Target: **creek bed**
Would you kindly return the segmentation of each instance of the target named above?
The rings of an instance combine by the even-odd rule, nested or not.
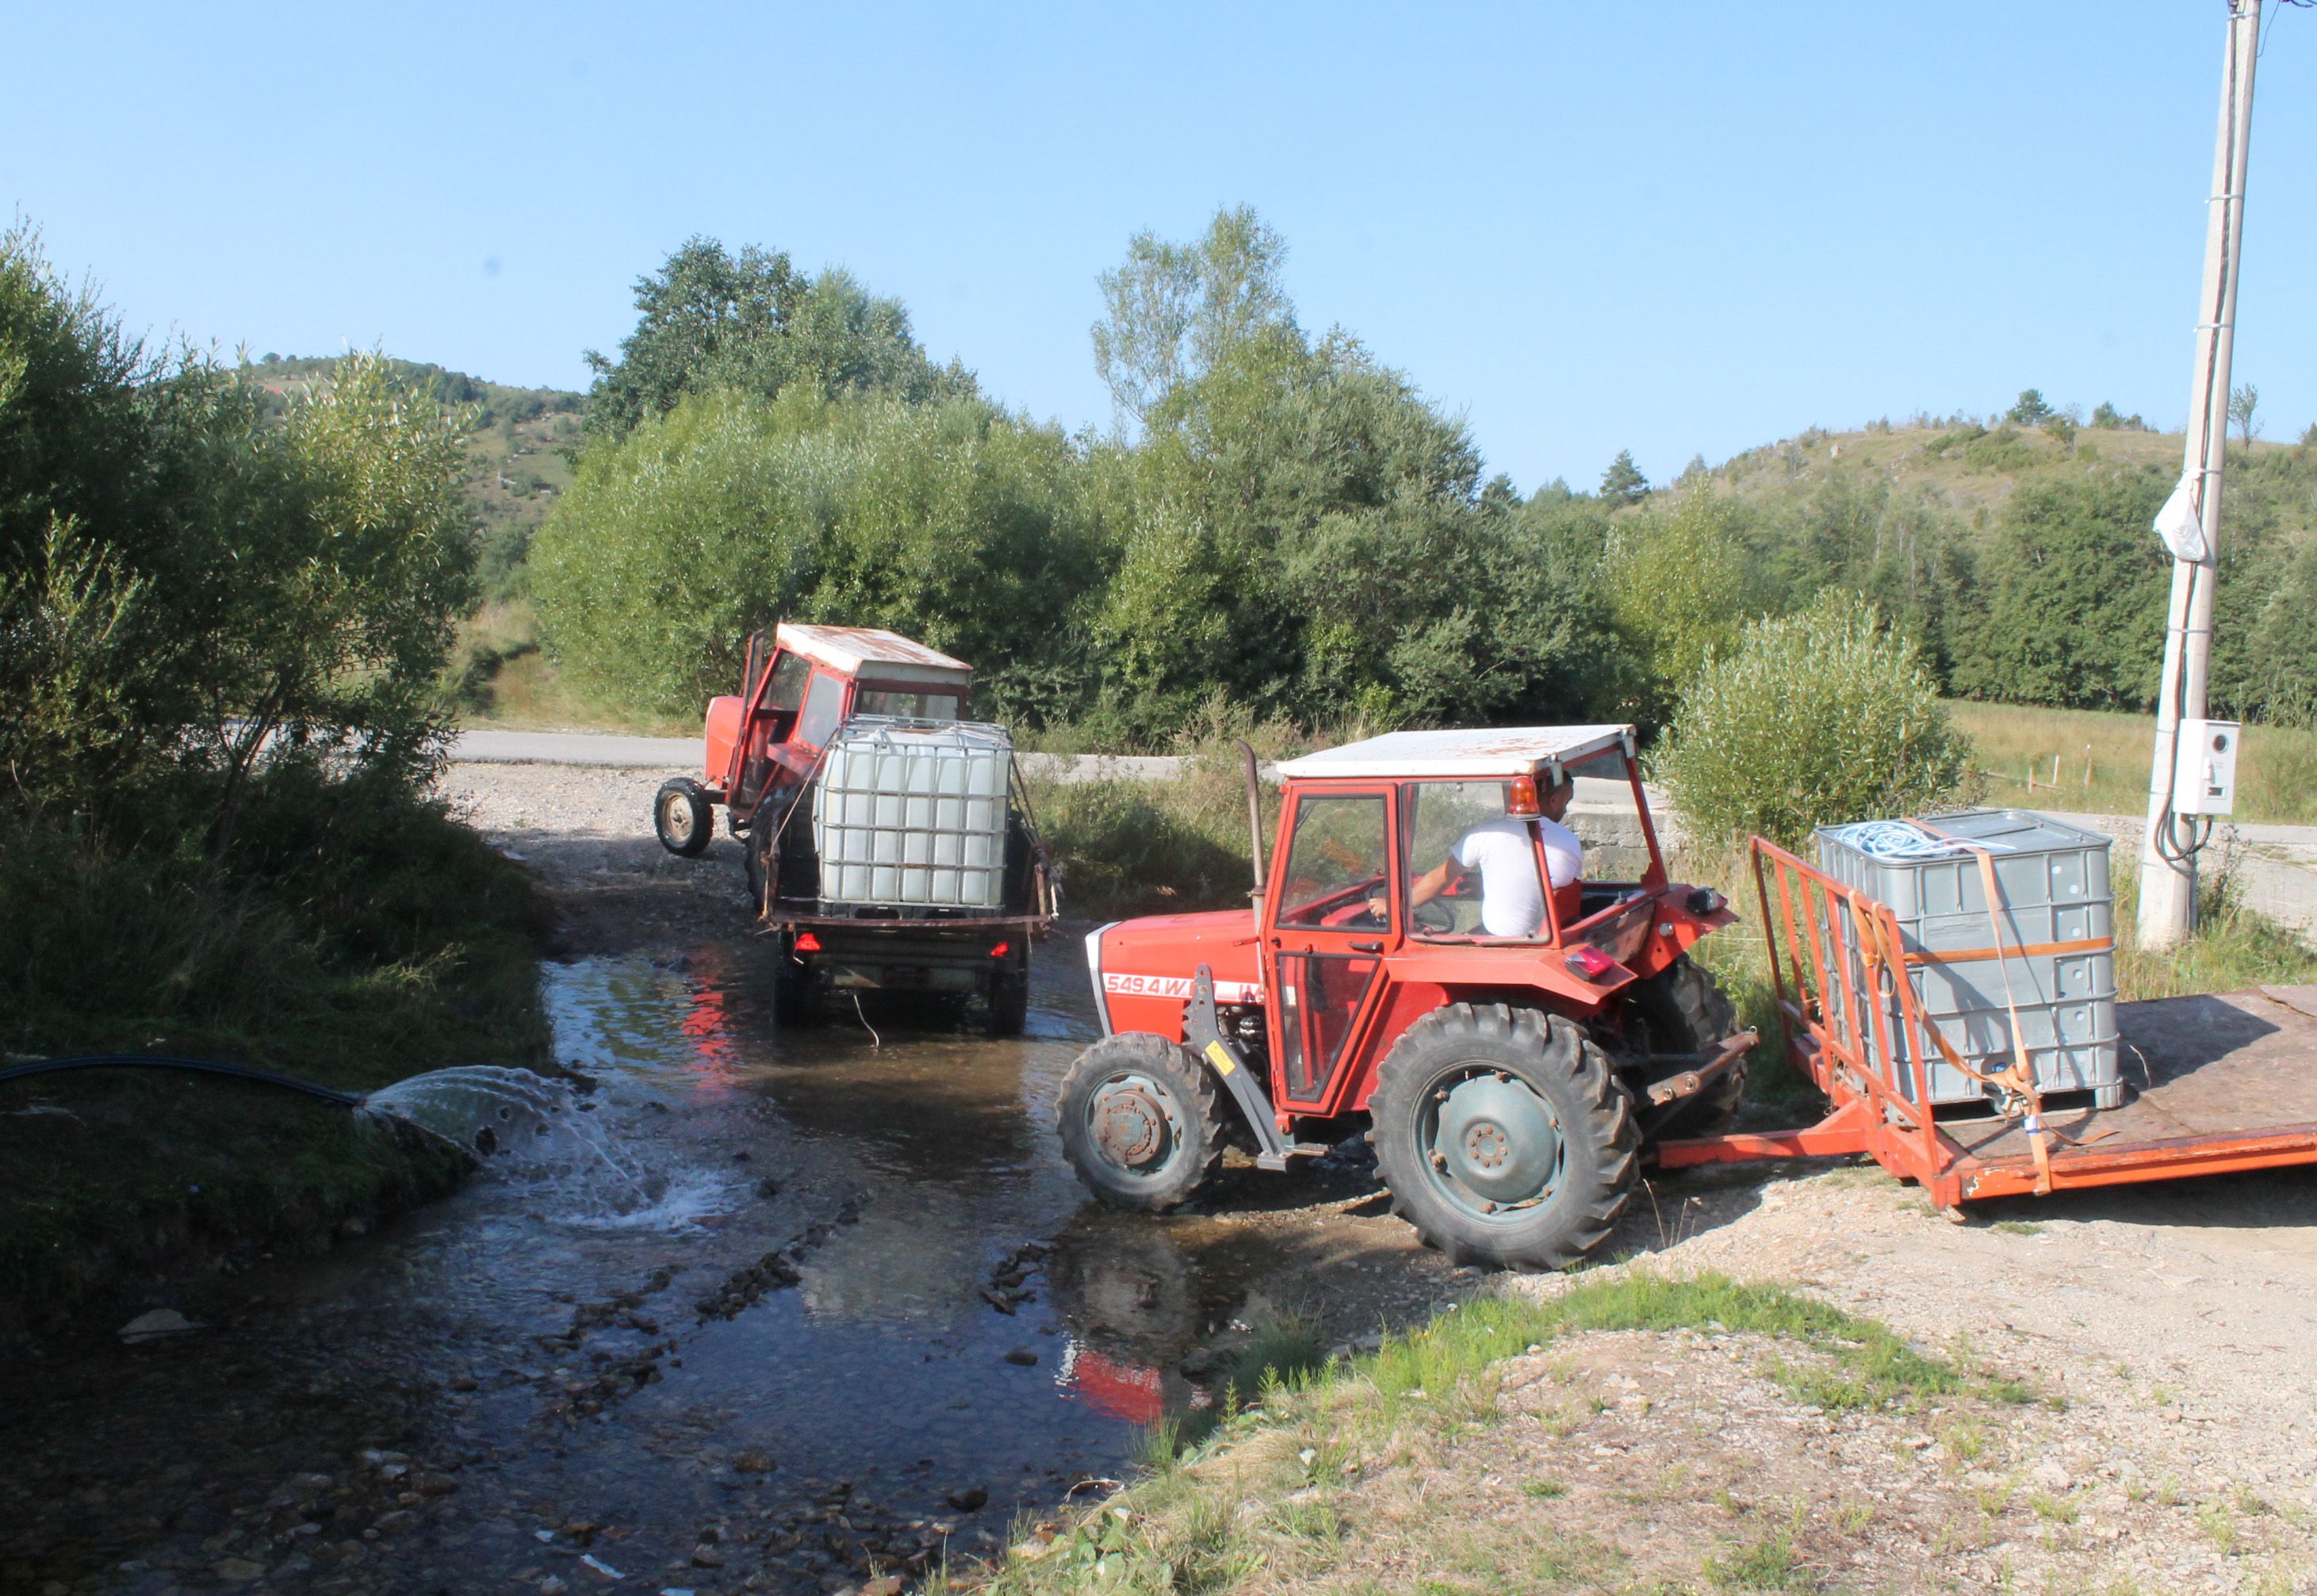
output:
[[[205,1329],[139,1346],[56,1351],[18,1368],[0,1422],[0,1592],[234,1589],[297,1591],[845,1589],[874,1567],[908,1572],[995,1549],[1015,1513],[1043,1511],[1127,1470],[1147,1422],[1203,1395],[1182,1368],[1275,1307],[1302,1308],[1341,1339],[1418,1316],[1470,1286],[1382,1213],[1365,1165],[1349,1157],[1288,1176],[1233,1172],[1197,1210],[1158,1219],[1096,1208],[1061,1163],[1051,1127],[1060,1075],[1096,1030],[1071,939],[1056,938],[1037,958],[1028,1034],[990,1042],[939,1012],[870,1009],[790,1033],[775,1029],[760,941],[592,956],[546,970],[559,1058],[592,1083],[577,1110],[608,1161],[495,1159],[459,1195],[318,1261],[278,1267]]]

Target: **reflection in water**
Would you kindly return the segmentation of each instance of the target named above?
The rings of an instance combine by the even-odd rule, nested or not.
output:
[[[481,1067],[434,1073],[378,1101],[472,1146],[481,1131],[500,1149],[467,1189],[357,1251],[282,1272],[275,1300],[206,1349],[143,1354],[124,1380],[119,1353],[51,1371],[43,1401],[0,1419],[0,1485],[79,1504],[40,1531],[56,1566],[204,1570],[226,1556],[264,1566],[275,1590],[484,1588],[508,1578],[573,1577],[567,1558],[589,1543],[622,1569],[684,1565],[699,1545],[728,1546],[678,1583],[726,1590],[759,1573],[775,1588],[813,1590],[873,1558],[902,1565],[956,1533],[983,1550],[1015,1509],[1051,1504],[1082,1476],[1116,1474],[1143,1424],[1194,1395],[1176,1366],[1288,1266],[1256,1228],[1226,1219],[1117,1215],[1093,1207],[1061,1161],[1051,1128],[1059,1077],[1096,1029],[1066,940],[1037,958],[1030,1029],[1018,1042],[967,1036],[944,1016],[875,1014],[879,1044],[858,1023],[782,1033],[773,1021],[764,944],[701,950],[684,960],[604,958],[545,970],[558,1054],[581,1085]],[[318,1516],[193,1511],[237,1480],[255,1502],[307,1491]],[[433,1462],[457,1489],[412,1504],[399,1470]],[[64,1487],[115,1476],[116,1522]],[[978,1515],[948,1502],[989,1493]]]

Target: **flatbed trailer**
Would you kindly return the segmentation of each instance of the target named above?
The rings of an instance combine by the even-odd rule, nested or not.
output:
[[[1827,1097],[1830,1111],[1814,1126],[1781,1132],[1728,1134],[1658,1143],[1654,1160],[1660,1169],[1768,1158],[1870,1155],[1893,1174],[1919,1184],[1937,1207],[1954,1212],[1964,1201],[2317,1164],[2317,985],[2120,1003],[2117,1014],[2128,1091],[2119,1109],[2013,1095],[2009,1112],[1957,1119],[1932,1110],[1925,1062],[1940,1041],[1926,1022],[1905,967],[1937,957],[1908,950],[1892,910],[1758,837],[1751,854],[1789,1058]]]

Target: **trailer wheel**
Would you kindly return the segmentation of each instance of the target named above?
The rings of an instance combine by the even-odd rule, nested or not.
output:
[[[707,848],[714,834],[711,807],[700,783],[689,778],[675,778],[662,784],[654,804],[655,829],[659,842],[669,852],[684,857],[696,857]]]
[[[1708,971],[1684,954],[1657,976],[1629,988],[1627,996],[1633,1011],[1645,1023],[1651,1050],[1671,1053],[1701,1053],[1717,1046],[1739,1029],[1735,1007]],[[1659,1134],[1700,1136],[1718,1133],[1732,1123],[1743,1101],[1748,1077],[1745,1059],[1735,1059],[1726,1072],[1674,1113]]]
[[[775,962],[772,984],[775,1022],[783,1028],[810,1025],[819,1018],[819,1005],[811,971],[784,948]]]
[[[1459,1003],[1437,1011],[1409,1028],[1383,1062],[1370,1108],[1379,1172],[1391,1190],[1393,1209],[1458,1263],[1487,1263],[1526,1271],[1565,1268],[1600,1243],[1628,1200],[1638,1174],[1638,1128],[1631,1101],[1615,1081],[1606,1055],[1571,1021],[1533,1010]]]
[[[1000,970],[993,976],[986,1000],[985,1033],[993,1038],[1020,1037],[1026,1025],[1029,999],[1029,982],[1026,971]]]
[[[1225,1140],[1217,1086],[1210,1072],[1187,1049],[1155,1035],[1128,1031],[1103,1039],[1080,1054],[1064,1076],[1056,1112],[1064,1154],[1083,1182],[1099,1198],[1114,1206],[1154,1212],[1173,1208],[1186,1200],[1220,1169]]]

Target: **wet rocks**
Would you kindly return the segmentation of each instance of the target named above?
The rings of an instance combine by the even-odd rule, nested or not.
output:
[[[134,1345],[190,1332],[201,1328],[176,1309],[161,1308],[140,1315],[120,1328],[118,1334],[123,1342]]]
[[[1019,1246],[995,1265],[987,1285],[978,1288],[979,1295],[997,1311],[1009,1316],[1015,1314],[1020,1305],[1035,1299],[1035,1293],[1026,1282],[1042,1269],[1043,1261],[1051,1249],[1045,1243],[1031,1242]]]
[[[946,1499],[951,1507],[961,1512],[973,1512],[984,1506],[989,1499],[989,1492],[985,1487],[972,1486],[951,1493]]]
[[[737,1454],[731,1460],[731,1467],[737,1473],[757,1474],[773,1472],[777,1466],[774,1458],[763,1450],[751,1449]]]
[[[1006,1351],[1004,1355],[1004,1360],[1009,1364],[1024,1367],[1035,1366],[1039,1361],[1039,1355],[1030,1348],[1018,1346]]]

